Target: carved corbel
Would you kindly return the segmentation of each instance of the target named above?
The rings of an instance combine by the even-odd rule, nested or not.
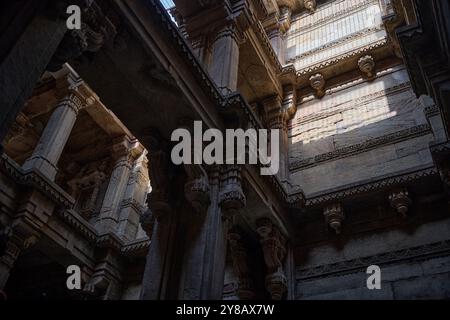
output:
[[[316,10],[317,4],[316,0],[304,0],[303,3],[304,3],[304,7],[311,13],[314,13]]]
[[[86,284],[83,289],[83,293],[95,299],[98,299],[107,297],[108,293],[109,290],[111,286],[111,282],[105,274],[104,271],[103,271],[93,275]]]
[[[155,223],[155,217],[150,209],[146,208],[148,209],[140,216],[140,221],[139,219],[142,228],[150,239],[151,239],[152,236]]]
[[[336,233],[336,234],[340,234],[341,232],[342,224],[345,217],[342,205],[338,203],[334,203],[336,204],[327,205],[329,206],[325,207],[323,212],[327,225],[333,229]]]
[[[241,167],[238,165],[224,165],[221,169],[220,183],[219,200],[219,205],[221,208],[224,219],[229,219],[238,214],[241,209],[245,207],[246,203],[246,198],[243,191],[241,183]]]
[[[253,284],[250,274],[249,261],[246,247],[242,240],[241,235],[235,228],[228,233],[228,240],[231,256],[233,263],[233,269],[238,277],[239,284],[237,290],[240,299],[246,300],[253,299],[255,295]]]
[[[410,198],[408,190],[405,188],[400,188],[402,189],[393,190],[389,195],[389,201],[391,206],[404,217],[406,217],[406,215],[412,202],[411,198]]]
[[[260,240],[267,269],[267,273],[265,282],[266,284],[266,288],[269,292],[273,300],[278,300],[282,299],[287,290],[287,279],[282,266],[286,256],[286,240],[277,227],[272,223],[270,219],[262,218],[257,221],[257,231],[261,238]]]
[[[322,74],[318,73],[316,74],[311,76],[309,79],[311,87],[315,90],[315,96],[320,99],[324,97],[325,95],[325,80]]]
[[[282,6],[280,9],[280,15],[279,20],[280,30],[282,33],[286,33],[290,28],[291,24],[292,13],[292,9],[286,6]]]
[[[283,129],[285,126],[286,118],[283,112],[282,99],[277,95],[265,99],[262,103],[264,108],[264,116],[267,127],[271,129]]]
[[[375,62],[372,56],[368,55],[361,57],[358,61],[358,66],[360,70],[368,80],[374,80],[376,76],[375,69]]]
[[[296,91],[294,86],[291,85],[284,88],[284,96],[282,104],[282,112],[286,114],[286,121],[290,120],[294,117],[297,110],[297,98]]]

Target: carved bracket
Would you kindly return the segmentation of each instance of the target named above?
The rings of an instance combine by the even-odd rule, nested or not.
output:
[[[376,76],[375,69],[375,62],[372,56],[368,55],[361,57],[358,61],[358,66],[360,70],[368,80],[374,80]]]
[[[399,189],[392,191],[389,195],[389,201],[392,207],[404,217],[406,217],[406,215],[412,202],[412,201],[407,190],[408,189],[402,188],[404,189]]]
[[[342,225],[342,223],[345,217],[342,205],[338,203],[334,204],[332,204],[324,208],[324,212],[323,212],[325,219],[326,223],[337,233],[335,234],[340,234]]]
[[[269,218],[263,218],[256,221],[257,231],[261,238],[260,242],[263,250],[264,258],[267,267],[266,284],[266,288],[270,293],[273,300],[281,300],[287,290],[287,279],[283,268],[283,264],[286,254],[286,240],[279,230],[277,226],[275,226]]]
[[[322,74],[318,73],[316,74],[311,76],[309,79],[311,87],[315,90],[315,93],[316,97],[320,99],[324,97],[325,95],[325,80]]]

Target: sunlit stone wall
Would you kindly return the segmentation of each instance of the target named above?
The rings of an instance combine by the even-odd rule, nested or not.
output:
[[[303,70],[326,61],[343,55],[349,52],[357,50],[368,45],[385,42],[387,36],[382,23],[382,12],[378,0],[344,0],[340,1],[335,1],[319,6],[314,14],[306,12],[294,18],[290,29],[286,35],[285,46],[286,44],[286,63],[294,63],[297,70]]]
[[[417,99],[411,89],[406,70],[402,66],[380,72],[377,79],[372,82],[358,80],[328,90],[326,96],[320,100],[312,96],[304,98],[291,124],[290,135],[290,157],[291,177],[294,183],[301,185],[307,196],[347,187],[352,184],[364,183],[390,175],[408,172],[425,168],[432,165],[429,143],[435,139],[430,123],[426,116],[427,105],[421,99]]]

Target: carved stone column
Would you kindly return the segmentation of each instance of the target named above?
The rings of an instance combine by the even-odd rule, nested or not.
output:
[[[61,101],[53,112],[31,157],[24,163],[23,168],[26,170],[38,170],[50,180],[54,180],[57,173],[57,164],[71,132],[76,120],[78,113],[86,104],[83,98],[75,92],[72,92]]]
[[[286,255],[286,239],[281,233],[277,226],[275,226],[268,218],[263,218],[257,221],[257,231],[261,238],[260,242],[263,250],[265,263],[267,268],[267,273],[265,282],[266,288],[271,295],[273,300],[280,300],[284,297],[288,287],[287,280],[284,270],[283,265]]]
[[[138,232],[138,228],[140,216],[145,213],[143,204],[145,203],[149,185],[148,167],[147,165],[148,161],[145,154],[142,154],[136,162],[128,180],[123,199],[120,204],[118,234],[122,237],[128,240],[133,240]]]
[[[97,229],[100,233],[104,233],[116,231],[119,220],[119,206],[123,196],[129,177],[133,162],[138,155],[135,154],[143,151],[136,148],[139,142],[131,141],[129,137],[124,137],[115,141],[113,148],[115,158],[115,162],[111,174],[107,190],[105,194],[100,212],[95,225]]]
[[[240,299],[245,300],[249,300],[255,298],[255,293],[251,276],[251,271],[249,265],[247,250],[240,234],[237,230],[231,230],[228,235],[228,243],[230,247],[230,252],[233,263],[233,269],[235,273],[238,277],[238,285],[237,292]]]
[[[225,27],[218,32],[215,37],[212,44],[212,57],[209,71],[210,75],[224,95],[236,91],[237,87],[238,75],[239,53],[239,35],[236,27],[232,24]]]

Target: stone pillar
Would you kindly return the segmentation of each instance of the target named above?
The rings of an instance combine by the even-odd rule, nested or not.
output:
[[[37,170],[53,182],[58,171],[57,164],[75,123],[78,113],[85,105],[82,98],[73,91],[61,101],[53,112],[32,155],[23,165],[24,170]]]
[[[269,39],[273,49],[275,52],[278,58],[280,63],[283,64],[285,63],[284,54],[284,50],[282,34],[280,30],[280,28],[277,23],[276,25],[275,25],[271,28],[266,30]]]
[[[238,31],[234,25],[228,25],[219,31],[216,35],[212,44],[212,58],[209,70],[210,75],[215,82],[218,88],[225,94],[226,94],[236,91],[237,87],[238,77],[239,51]]]
[[[132,141],[126,136],[115,141],[113,148],[114,155],[116,159],[114,165],[110,178],[106,193],[104,197],[100,213],[95,224],[97,230],[101,233],[116,231],[119,220],[119,208],[129,177],[132,164],[135,158],[134,152],[137,151],[132,147],[136,147],[139,143]]]
[[[129,241],[135,239],[139,226],[139,218],[144,212],[143,205],[145,202],[149,184],[148,170],[147,163],[148,161],[145,154],[142,154],[140,158],[137,160],[128,182],[120,208],[118,234],[122,237]]]

